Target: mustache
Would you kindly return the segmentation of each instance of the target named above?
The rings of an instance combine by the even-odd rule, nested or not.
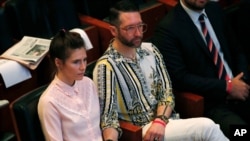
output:
[[[142,40],[144,38],[141,36],[139,36],[134,38],[133,37],[132,41],[138,40]]]

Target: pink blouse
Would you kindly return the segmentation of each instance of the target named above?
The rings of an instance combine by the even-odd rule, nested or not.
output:
[[[38,106],[38,112],[40,120],[44,135],[47,141],[102,141],[102,137],[100,127],[100,110],[98,97],[96,88],[92,80],[87,77],[83,77],[83,79],[75,82],[74,86],[70,86],[66,84],[60,80],[56,77],[54,79],[40,98]]]

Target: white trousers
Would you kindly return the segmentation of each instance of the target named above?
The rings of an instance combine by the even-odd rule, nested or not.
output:
[[[177,120],[170,119],[168,124],[166,126],[165,132],[164,141],[229,141],[229,140],[223,133],[220,129],[219,125],[214,123],[211,119],[201,117],[199,118],[175,119]],[[151,123],[150,123],[143,127],[143,136],[144,136],[147,130],[151,125]]]

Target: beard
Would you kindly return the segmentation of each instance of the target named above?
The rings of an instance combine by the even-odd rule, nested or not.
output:
[[[198,5],[196,2],[191,2],[187,0],[184,0],[186,5],[186,6],[195,11],[202,11],[204,9],[207,2],[206,2],[202,4],[199,3]]]
[[[142,38],[143,37],[137,37],[139,36],[132,38],[134,39],[128,40],[125,38],[120,34],[119,34],[117,38],[119,39],[121,43],[129,47],[133,48],[137,48],[141,46]]]

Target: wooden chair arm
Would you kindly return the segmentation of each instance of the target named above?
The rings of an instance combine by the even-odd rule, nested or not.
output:
[[[121,141],[142,141],[142,128],[138,126],[134,125],[131,123],[124,121],[119,121],[121,129],[122,129],[123,133],[120,139],[118,140]]]
[[[177,112],[180,112],[180,117],[182,118],[199,117],[203,116],[204,110],[204,98],[201,96],[197,94],[189,92],[175,92],[176,102],[176,108]]]

